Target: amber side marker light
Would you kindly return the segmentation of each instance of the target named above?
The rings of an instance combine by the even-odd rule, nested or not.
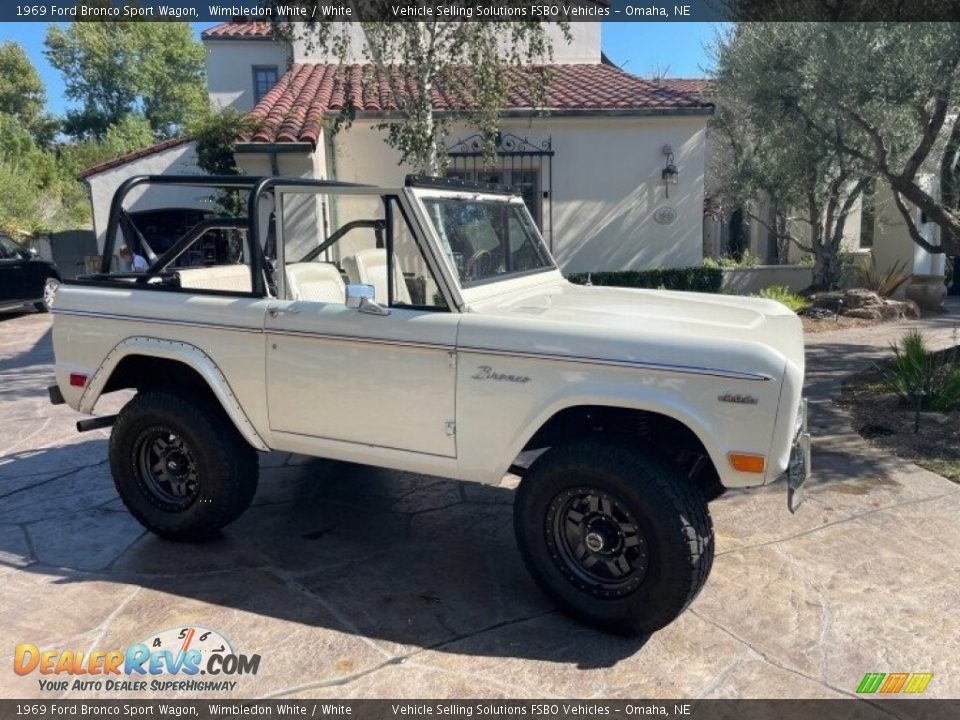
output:
[[[763,473],[765,470],[765,455],[741,453],[728,453],[728,459],[731,467],[740,472],[753,473]]]

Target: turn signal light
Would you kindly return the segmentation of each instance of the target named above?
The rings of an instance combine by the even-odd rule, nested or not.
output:
[[[77,373],[70,373],[69,380],[70,386],[82,388],[86,386],[88,378],[87,374]]]
[[[736,470],[740,472],[753,473],[762,474],[765,470],[765,455],[741,453],[729,453],[728,458],[730,465]]]

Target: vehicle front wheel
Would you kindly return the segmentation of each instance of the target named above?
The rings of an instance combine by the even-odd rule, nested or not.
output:
[[[603,440],[587,440],[551,449],[539,458],[524,477],[517,492],[514,515],[516,536],[524,561],[541,588],[563,608],[591,624],[619,632],[650,633],[666,626],[685,610],[706,581],[714,557],[714,538],[707,506],[699,490],[689,482],[681,470],[649,449]]]
[[[45,282],[42,299],[40,302],[35,303],[36,309],[41,312],[49,312],[53,306],[56,294],[60,286],[60,281],[54,277],[48,277]]]
[[[110,442],[110,464],[116,488],[125,505],[142,525],[156,534],[172,540],[195,541],[206,539],[237,518],[249,505],[256,490],[259,471],[257,453],[237,432],[220,408],[211,402],[163,391],[146,391],[137,394],[121,411],[112,431]]]

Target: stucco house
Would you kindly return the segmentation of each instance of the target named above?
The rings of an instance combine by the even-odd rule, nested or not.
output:
[[[703,212],[706,128],[713,106],[702,94],[703,81],[669,79],[656,81],[631,75],[610,64],[601,53],[600,23],[571,23],[572,41],[567,43],[556,30],[547,105],[539,109],[524,90],[523,73],[538,71],[533,66],[513,70],[514,85],[503,113],[497,160],[492,168],[483,164],[473,129],[465,126],[445,140],[451,176],[514,185],[520,189],[537,224],[564,270],[569,272],[700,265],[703,255]],[[364,90],[358,80],[363,71],[359,29],[352,25],[352,55],[344,66],[309,49],[303,41],[276,42],[267,23],[238,21],[212,27],[203,33],[210,100],[216,106],[250,112],[261,121],[257,133],[234,147],[238,166],[249,174],[276,174],[388,185],[399,185],[412,168],[403,166],[376,126],[393,105],[387,89]],[[101,243],[110,196],[123,178],[144,173],[199,173],[191,142],[183,140],[166,143],[85,171],[93,199],[95,228]],[[173,197],[152,189],[136,198],[130,209],[135,218],[148,217],[159,208],[175,208],[177,218],[211,211],[209,200],[200,193]],[[352,126],[331,135],[324,120],[338,113],[349,99],[358,111]],[[456,100],[438,87],[434,101],[439,112],[458,112]],[[187,221],[170,219],[170,230]]]

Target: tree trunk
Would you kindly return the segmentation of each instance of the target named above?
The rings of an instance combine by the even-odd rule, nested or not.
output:
[[[425,109],[424,121],[425,127],[425,134],[429,136],[429,142],[425,162],[425,174],[435,176],[439,174],[438,147],[435,129],[434,114],[432,103],[428,103]],[[426,88],[428,99],[430,95],[430,83],[426,83]]]
[[[783,212],[775,211],[774,221],[777,261],[781,265],[789,263],[790,242],[787,225],[787,218]]]
[[[827,244],[822,246],[820,251],[815,256],[815,260],[813,270],[813,281],[810,289],[814,291],[823,291],[835,289],[838,282],[839,266],[836,250]]]

